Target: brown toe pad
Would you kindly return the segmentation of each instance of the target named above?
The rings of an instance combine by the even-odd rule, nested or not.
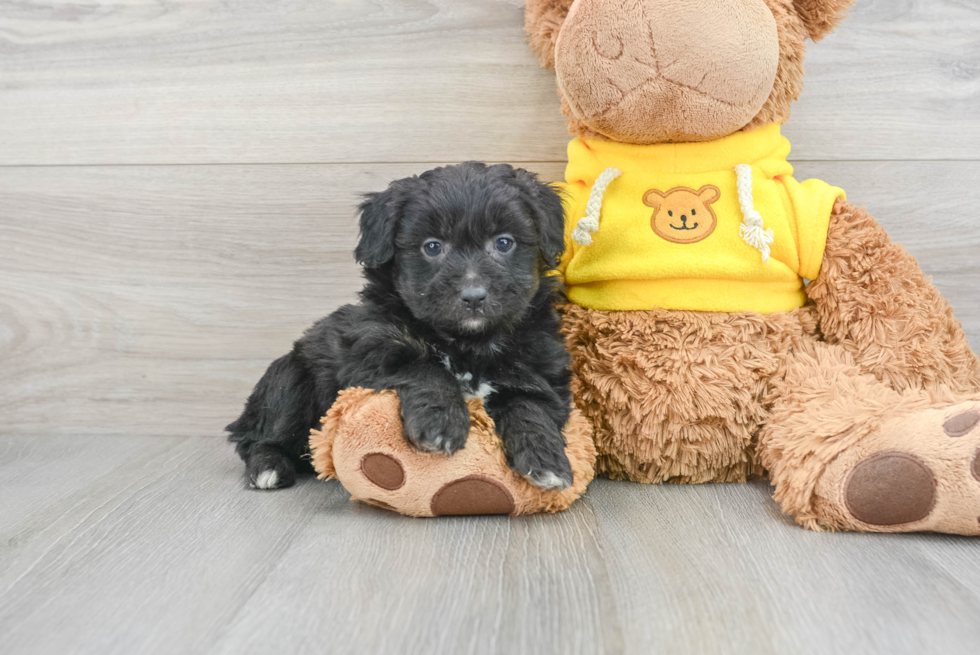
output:
[[[437,516],[456,515],[504,514],[512,514],[515,509],[514,499],[509,491],[497,481],[481,476],[470,476],[445,484],[433,497],[431,503],[432,513]]]
[[[885,452],[873,456],[861,462],[851,471],[845,483],[844,493],[847,510],[858,520],[871,525],[888,526],[915,522],[924,519],[931,513],[936,501],[936,480],[929,468],[917,458],[901,452]]]
[[[973,462],[972,468],[972,472],[975,478],[980,482],[980,451],[978,451]]]
[[[382,453],[369,453],[362,458],[360,466],[362,474],[374,484],[383,489],[390,490],[395,490],[401,487],[405,482],[405,475],[404,470],[400,462],[392,456]]]
[[[967,411],[955,415],[946,420],[943,426],[946,434],[951,437],[961,437],[966,435],[974,429],[980,422],[980,412],[976,411]]]

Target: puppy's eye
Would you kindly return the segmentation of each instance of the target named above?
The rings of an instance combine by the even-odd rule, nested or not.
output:
[[[438,239],[429,239],[423,243],[422,250],[425,255],[432,258],[439,256],[443,251],[443,245]]]
[[[498,252],[505,253],[509,252],[515,246],[515,241],[511,236],[504,235],[496,238],[494,242],[494,247]]]
[[[694,209],[691,210],[691,214],[692,216],[696,215],[696,210]]]
[[[671,218],[673,216],[673,212],[669,210],[668,213],[668,214]]]

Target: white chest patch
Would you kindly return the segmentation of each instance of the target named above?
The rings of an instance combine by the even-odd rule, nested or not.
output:
[[[465,400],[477,399],[484,401],[493,393],[495,392],[495,388],[490,384],[486,382],[481,382],[478,386],[474,387],[473,382],[473,375],[469,372],[454,374],[460,385]],[[443,355],[441,360],[447,371],[453,373],[452,361],[449,356]]]
[[[484,402],[488,396],[492,394],[495,390],[492,385],[486,382],[482,382],[478,386],[474,388],[473,383],[473,377],[471,373],[467,372],[462,374],[456,374],[456,377],[459,382],[464,395],[465,400],[478,399]]]

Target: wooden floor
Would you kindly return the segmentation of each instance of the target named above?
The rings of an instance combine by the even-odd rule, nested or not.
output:
[[[360,283],[352,260],[357,196],[439,163],[478,159],[520,163],[553,180],[561,176],[566,137],[551,73],[539,69],[523,42],[520,0],[171,0],[0,2],[0,652],[7,654],[476,653],[975,653],[980,643],[980,541],[933,535],[875,536],[807,533],[782,517],[765,484],[659,488],[598,480],[566,514],[548,517],[411,520],[350,502],[339,485],[308,480],[281,493],[249,492],[222,432],[265,367],[312,321],[352,298]],[[861,0],[848,23],[810,53],[806,89],[785,132],[793,142],[797,177],[819,177],[844,187],[906,245],[954,305],[974,346],[980,347],[980,9],[974,0]]]

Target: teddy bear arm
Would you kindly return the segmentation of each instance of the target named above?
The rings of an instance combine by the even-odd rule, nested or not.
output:
[[[924,274],[913,257],[900,245],[892,242],[885,231],[866,210],[838,199],[830,221],[825,252],[819,275],[807,288],[807,294],[816,304],[821,330],[827,343],[841,344],[862,368],[898,391],[910,387],[933,388],[942,384],[963,392],[980,388],[980,363],[969,347],[966,337],[948,302]]]

